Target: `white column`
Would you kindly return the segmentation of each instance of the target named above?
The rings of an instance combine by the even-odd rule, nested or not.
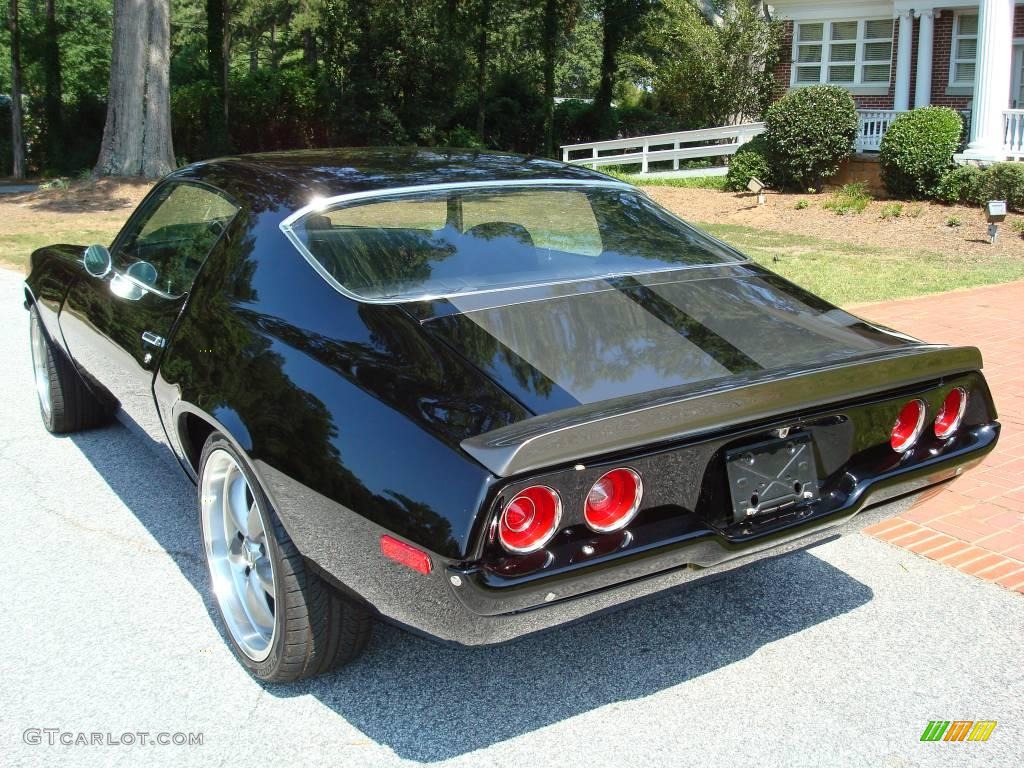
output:
[[[1008,108],[1012,65],[1012,37],[1014,0],[980,0],[979,11],[976,70],[974,83],[970,141],[964,155],[967,159],[986,160],[995,160],[1003,158],[1003,111]]]
[[[910,90],[913,22],[911,10],[903,10],[898,12],[898,23],[899,29],[894,91],[894,110],[908,110],[910,105]]]
[[[932,67],[934,40],[934,19],[936,12],[932,9],[924,9],[917,13],[920,19],[919,29],[914,106],[915,108],[928,106],[930,102],[932,77]]]

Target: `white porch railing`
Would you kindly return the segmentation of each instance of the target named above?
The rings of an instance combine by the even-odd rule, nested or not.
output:
[[[720,157],[734,154],[742,144],[764,131],[764,123],[745,124],[669,133],[562,146],[562,158],[564,162],[593,167],[604,166],[641,164],[641,174],[648,174],[650,162],[672,161],[673,171],[679,171],[679,161],[708,157]],[[701,169],[702,175],[713,169]]]
[[[1003,148],[1008,158],[1019,161],[1024,159],[1024,109],[1008,109],[1003,112],[1004,133]]]
[[[902,114],[902,110],[870,110],[862,109],[858,111],[858,131],[855,141],[855,151],[862,152],[879,152],[882,139],[891,124],[898,115]]]

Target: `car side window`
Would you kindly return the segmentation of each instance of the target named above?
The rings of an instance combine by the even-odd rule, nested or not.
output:
[[[167,185],[147,201],[139,216],[129,224],[129,228],[120,239],[113,257],[119,270],[168,295],[178,296],[187,292],[204,261],[239,209],[225,196],[208,187],[183,182]]]

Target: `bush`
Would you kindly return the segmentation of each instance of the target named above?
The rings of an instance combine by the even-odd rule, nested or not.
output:
[[[988,200],[1005,200],[1009,210],[1019,212],[1024,211],[1024,164],[1007,162],[993,164],[982,172],[981,195],[974,201],[980,204]]]
[[[979,204],[984,195],[985,176],[979,167],[968,165],[966,166],[957,166],[947,171],[936,187],[936,198],[947,203],[966,203]]]
[[[944,107],[923,107],[900,115],[891,124],[882,139],[879,158],[883,183],[892,195],[915,199],[938,197],[941,181],[953,164],[952,157],[958,146],[963,127],[962,118],[954,110]]]
[[[903,212],[903,205],[900,203],[889,203],[884,205],[880,213],[880,218],[884,220],[892,218],[899,218]]]
[[[805,190],[811,187],[820,187],[823,180],[835,175],[841,162],[851,155],[858,126],[857,114],[852,97],[845,89],[837,86],[812,86],[792,91],[775,103],[767,112],[765,140],[771,160],[774,180],[777,186]]]
[[[837,215],[845,215],[849,213],[862,213],[872,199],[867,191],[866,182],[857,182],[844,185],[828,201],[823,204],[823,208],[831,210]]]
[[[741,191],[745,189],[751,178],[755,177],[768,186],[772,186],[772,170],[767,147],[762,135],[757,137],[743,145],[730,159],[725,188],[734,191]]]
[[[809,202],[805,199],[799,199],[794,206],[796,210],[803,210],[809,207]]]
[[[962,221],[959,216],[954,215],[950,215],[946,220],[946,225],[949,227],[958,227],[962,225]]]

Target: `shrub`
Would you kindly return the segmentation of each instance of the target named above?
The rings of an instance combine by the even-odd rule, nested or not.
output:
[[[880,218],[884,220],[892,218],[899,218],[903,212],[903,205],[900,203],[889,203],[884,205],[880,213]]]
[[[805,209],[809,207],[809,202],[805,199],[799,199],[795,205],[795,209],[800,210]]]
[[[946,225],[949,227],[957,227],[961,226],[962,222],[960,218],[955,215],[950,215],[946,220]]]
[[[1019,212],[1024,211],[1024,165],[1018,163],[1004,162],[995,164],[982,171],[981,193],[977,199],[972,201],[980,204],[988,200],[1006,200],[1008,209]]]
[[[1010,225],[1013,231],[1019,234],[1024,234],[1024,219],[1014,219]]]
[[[945,107],[923,107],[900,115],[891,124],[882,139],[879,158],[883,183],[892,195],[915,199],[937,197],[941,180],[953,164],[952,156],[958,147],[963,126],[961,116],[953,110]]]
[[[741,147],[732,157],[729,164],[725,188],[734,191],[740,191],[744,190],[752,177],[756,177],[767,186],[772,186],[772,169],[766,144],[762,136],[758,136]]]
[[[805,190],[811,187],[819,187],[822,180],[835,175],[841,162],[851,154],[858,127],[857,113],[852,97],[845,89],[837,86],[812,86],[792,91],[771,106],[765,117],[766,129],[764,136],[772,164],[774,182],[777,186]]]
[[[915,219],[919,218],[924,212],[924,207],[921,205],[915,205],[910,208],[908,212],[908,216]]]
[[[957,166],[947,171],[936,187],[936,198],[944,202],[951,203],[980,203],[984,195],[984,174],[977,166]]]
[[[871,199],[867,191],[867,186],[865,182],[857,182],[845,185],[832,196],[830,200],[823,204],[824,208],[831,210],[837,215],[844,215],[848,213],[861,213],[865,210]]]

